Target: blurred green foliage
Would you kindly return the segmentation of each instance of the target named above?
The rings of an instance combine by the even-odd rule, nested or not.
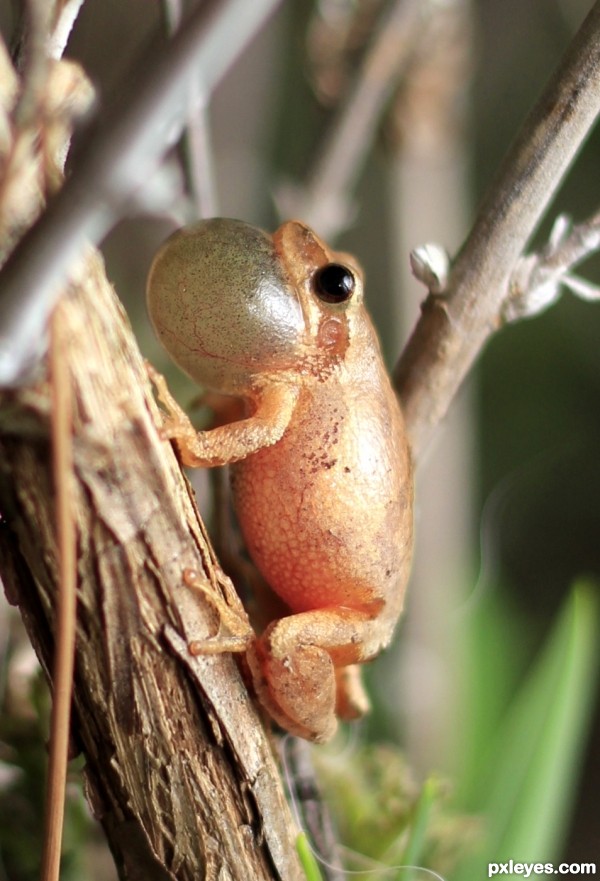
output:
[[[47,765],[46,743],[49,721],[49,695],[47,685],[40,671],[34,665],[32,675],[24,676],[15,675],[10,648],[3,659],[2,678],[4,685],[0,699],[0,881],[39,881],[43,846],[44,811]],[[65,826],[61,864],[61,881],[84,881],[89,877],[85,844],[90,844],[92,823],[82,792],[80,774],[81,762],[73,762],[70,772],[73,776],[73,785],[68,784],[65,808]]]
[[[508,702],[495,700],[493,693],[504,690],[506,677],[513,679],[515,670],[508,655],[512,643],[498,640],[506,622],[498,611],[496,598],[486,596],[474,615],[466,670],[469,680],[466,692],[474,703],[464,714],[473,724],[463,756],[463,766],[457,798],[460,804],[482,813],[485,829],[484,845],[477,857],[460,870],[457,877],[466,879],[481,877],[483,865],[489,861],[558,861],[562,855],[583,757],[589,734],[589,725],[597,687],[600,634],[600,596],[595,586],[582,582],[574,586],[543,645],[532,662],[519,671],[519,680]],[[489,701],[480,700],[485,693],[493,695]],[[487,663],[477,663],[482,657]]]
[[[366,858],[373,861],[363,878],[407,878],[407,867],[420,866],[453,881],[475,881],[486,876],[488,862],[558,862],[561,858],[589,730],[593,696],[597,687],[600,643],[600,594],[594,585],[582,582],[574,586],[541,649],[527,662],[511,653],[515,638],[508,633],[510,619],[496,591],[483,594],[464,618],[461,626],[464,643],[464,704],[457,708],[457,723],[461,729],[459,752],[453,759],[460,771],[452,784],[432,776],[419,786],[399,748],[377,744],[341,747],[339,741],[316,756],[328,803],[333,807],[343,842],[352,850],[348,865],[357,870]]]
[[[391,744],[373,743],[339,748],[339,741],[315,754],[319,777],[323,784],[327,802],[331,807],[339,829],[341,841],[346,847],[346,865],[361,878],[393,877],[390,867],[398,867],[398,877],[407,877],[407,872],[400,867],[426,867],[449,878],[465,851],[473,847],[481,835],[481,824],[478,817],[461,812],[453,803],[450,781],[432,775],[422,784],[418,784],[401,750]]]

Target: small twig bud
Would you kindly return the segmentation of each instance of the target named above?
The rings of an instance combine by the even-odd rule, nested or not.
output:
[[[442,294],[446,290],[450,265],[449,255],[443,247],[434,243],[428,243],[412,250],[409,256],[411,270],[416,279],[421,282],[434,294]]]

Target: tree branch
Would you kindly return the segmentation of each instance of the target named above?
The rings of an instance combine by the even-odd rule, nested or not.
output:
[[[73,27],[77,19],[84,0],[66,0],[58,8],[55,21],[53,25],[52,32],[48,41],[48,53],[51,58],[57,60],[62,57],[70,36]]]
[[[300,880],[302,875],[295,848],[296,831],[283,796],[278,770],[263,727],[231,655],[191,658],[187,644],[213,634],[218,624],[213,608],[184,585],[185,570],[194,570],[204,586],[244,614],[231,583],[220,570],[198,516],[192,492],[169,445],[161,439],[156,427],[161,421],[135,339],[106,276],[99,256],[88,248],[60,302],[61,353],[73,392],[71,504],[77,529],[77,624],[72,724],[73,749],[85,752],[87,792],[124,878],[175,879],[214,877]],[[20,607],[29,635],[49,679],[54,657],[60,558],[55,532],[56,495],[50,477],[49,424],[53,407],[46,377],[38,372],[38,384],[0,393],[0,574],[9,600]],[[0,191],[1,236],[11,243],[17,227],[41,210],[42,187],[23,187],[23,181],[38,180],[45,158],[44,143],[55,120],[42,118],[26,160],[14,166],[14,188],[27,194],[27,204],[13,211],[5,189]],[[15,90],[6,76],[0,84],[0,105],[6,116],[2,161],[22,134],[14,118]],[[61,131],[68,138],[68,125],[63,119]]]
[[[216,188],[216,181],[208,115],[208,103],[200,88],[198,83],[191,83],[188,101],[189,107],[182,136],[178,144],[180,160],[185,176],[191,209],[184,213],[193,215],[186,222],[193,222],[201,218],[212,217],[218,215]],[[182,0],[162,0],[161,7],[165,30],[171,38],[181,25],[182,15]]]
[[[588,300],[600,300],[600,289],[570,275],[570,271],[587,258],[600,250],[600,213],[596,213],[586,221],[571,227],[568,218],[562,215],[557,218],[548,244],[538,253],[528,254],[519,260],[511,278],[508,295],[502,307],[502,317],[507,322],[534,315],[551,305],[559,298],[562,286],[569,288],[575,295]]]
[[[205,0],[192,13],[171,41],[155,40],[146,49],[141,60],[122,85],[115,100],[104,107],[78,145],[71,175],[57,196],[50,201],[44,214],[23,239],[4,267],[0,305],[0,385],[14,383],[39,349],[50,310],[61,284],[89,241],[97,243],[126,209],[135,190],[147,184],[167,146],[178,138],[188,110],[188,82],[192,75],[200,76],[207,96],[279,0],[256,0],[251,5],[242,0]]]
[[[419,458],[447,410],[456,391],[488,338],[499,327],[502,305],[509,291],[510,279],[517,263],[546,208],[590,130],[600,109],[600,3],[596,2],[567,51],[559,67],[506,157],[496,180],[483,203],[474,226],[452,267],[446,292],[442,296],[430,294],[424,305],[422,314],[395,370],[395,384],[402,401],[415,459]]]
[[[223,875],[233,879],[301,879],[295,848],[295,829],[283,797],[278,771],[262,725],[230,655],[191,658],[186,643],[215,633],[215,612],[182,582],[186,568],[203,573],[205,586],[239,609],[238,597],[216,562],[200,522],[191,491],[168,444],[160,439],[156,426],[160,420],[137,345],[96,254],[89,256],[62,303],[74,398],[74,503],[78,533],[78,618],[74,691],[74,740],[85,755],[88,793],[124,876],[158,878],[193,879]],[[19,605],[33,643],[47,672],[51,665],[55,625],[58,559],[54,532],[54,500],[49,474],[49,394],[44,382],[36,388],[5,393],[0,406],[0,507],[4,520],[0,536],[0,569],[9,600]]]
[[[276,200],[281,216],[301,218],[316,229],[324,237],[336,237],[352,220],[353,214],[350,197],[371,145],[385,106],[391,97],[401,75],[408,65],[429,18],[435,14],[434,3],[417,0],[395,0],[391,7],[382,12],[370,47],[348,95],[336,114],[304,183],[300,185],[285,183],[276,191]]]

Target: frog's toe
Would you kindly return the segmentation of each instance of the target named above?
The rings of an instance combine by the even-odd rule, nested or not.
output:
[[[359,719],[370,711],[370,702],[361,678],[361,667],[357,665],[350,665],[336,669],[337,694],[336,699],[336,715],[342,720],[352,720]]]

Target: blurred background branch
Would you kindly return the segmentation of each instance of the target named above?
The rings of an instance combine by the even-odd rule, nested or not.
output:
[[[201,95],[198,84],[194,78],[190,78],[189,88],[188,107],[183,131],[178,143],[181,165],[185,175],[186,191],[189,195],[190,211],[182,213],[181,224],[206,217],[218,216],[215,174],[210,133],[208,110],[211,95]],[[162,11],[166,35],[172,37],[182,22],[183,12],[181,0],[162,0]]]
[[[276,189],[275,198],[281,218],[300,217],[326,238],[335,238],[351,224],[357,210],[353,204],[356,185],[381,123],[382,116],[413,56],[418,49],[425,29],[434,23],[438,10],[436,1],[396,0],[388,6],[384,6],[373,28],[373,35],[363,61],[328,127],[324,138],[302,183],[283,183]]]
[[[411,438],[413,454],[418,459],[486,340],[498,325],[503,303],[509,293],[510,276],[553,196],[591,129],[600,111],[600,4],[596,2],[506,158],[497,178],[488,192],[473,227],[452,268],[447,288],[443,296],[430,296],[424,307],[423,314],[395,370],[395,384],[401,399]]]
[[[23,238],[4,266],[0,302],[0,384],[10,384],[19,379],[25,364],[30,360],[43,335],[50,308],[69,271],[79,258],[86,242],[99,242],[124,212],[137,191],[147,185],[167,147],[179,138],[188,110],[190,77],[194,74],[200,82],[204,101],[276,4],[276,0],[262,0],[249,4],[235,0],[206,0],[195,9],[170,42],[155,38],[125,80],[115,98],[105,104],[76,147],[72,172],[61,190],[50,202],[42,217]]]

